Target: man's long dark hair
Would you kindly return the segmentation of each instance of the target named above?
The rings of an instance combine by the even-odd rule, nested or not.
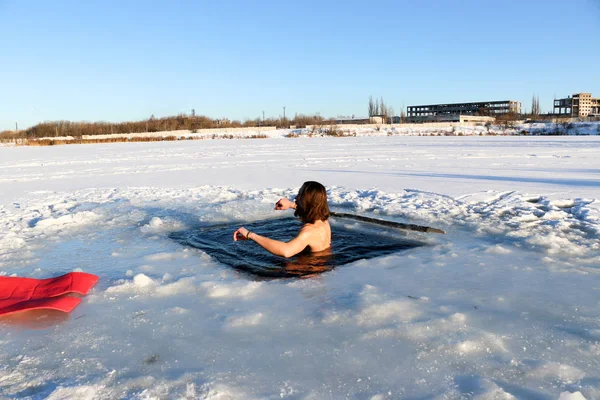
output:
[[[303,223],[313,223],[320,219],[324,221],[329,218],[330,213],[327,201],[327,195],[325,187],[320,183],[313,181],[307,181],[301,187],[296,198],[296,210],[294,215],[302,220]]]

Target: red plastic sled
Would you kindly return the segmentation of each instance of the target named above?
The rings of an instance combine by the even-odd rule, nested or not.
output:
[[[62,296],[71,293],[86,295],[98,280],[98,276],[92,274],[80,272],[72,272],[58,277],[46,279],[38,279],[18,277],[0,277],[0,316],[29,310],[44,309],[55,310],[69,313],[81,302],[81,298]]]

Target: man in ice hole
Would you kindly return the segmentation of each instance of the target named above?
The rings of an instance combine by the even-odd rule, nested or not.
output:
[[[243,227],[238,228],[233,235],[234,241],[241,240],[252,240],[271,253],[278,256],[288,258],[303,252],[313,255],[320,255],[329,251],[331,244],[331,231],[329,221],[330,212],[328,207],[326,189],[322,184],[314,181],[308,181],[302,185],[294,201],[283,198],[276,202],[275,210],[286,210],[292,207],[295,211],[294,215],[304,223],[297,236],[288,242],[271,239],[252,232]]]

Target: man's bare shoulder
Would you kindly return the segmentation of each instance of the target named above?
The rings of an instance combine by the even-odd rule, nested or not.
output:
[[[326,229],[329,227],[329,223],[326,221],[319,221],[315,223],[305,223],[300,230],[300,233],[304,233],[303,232],[307,233],[316,232],[321,230]]]
[[[317,229],[314,225],[314,224],[307,223],[303,225],[299,232],[299,234],[309,234],[313,232]]]

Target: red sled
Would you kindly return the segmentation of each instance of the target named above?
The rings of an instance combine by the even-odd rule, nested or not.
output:
[[[81,301],[79,297],[63,296],[72,293],[85,296],[98,280],[98,276],[92,274],[80,272],[72,272],[61,276],[47,279],[39,279],[19,277],[0,277],[0,316],[11,314],[24,311],[44,309],[61,311],[69,314]]]

